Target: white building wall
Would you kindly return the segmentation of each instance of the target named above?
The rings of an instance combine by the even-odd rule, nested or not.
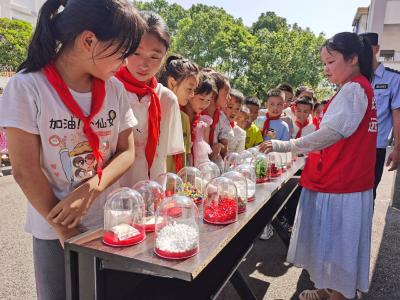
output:
[[[40,8],[46,0],[0,0],[0,17],[3,17],[11,19],[17,19],[27,21],[34,25],[36,24],[38,12]]]
[[[386,3],[386,11],[385,13],[384,24],[400,24],[400,1],[398,0],[388,0]]]

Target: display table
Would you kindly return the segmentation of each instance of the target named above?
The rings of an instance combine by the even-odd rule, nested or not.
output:
[[[69,240],[65,244],[67,299],[205,299],[214,299],[226,284],[230,280],[242,298],[255,299],[243,278],[237,270],[242,261],[250,251],[254,242],[267,224],[277,215],[298,185],[298,177],[294,175],[304,166],[304,159],[298,159],[288,171],[272,182],[256,185],[256,201],[247,204],[247,211],[241,214],[237,222],[229,225],[223,226],[209,225],[200,220],[200,251],[196,256],[182,261],[172,261],[159,258],[154,252],[154,233],[148,234],[144,242],[135,246],[123,248],[109,247],[102,243],[102,229],[84,233]]]

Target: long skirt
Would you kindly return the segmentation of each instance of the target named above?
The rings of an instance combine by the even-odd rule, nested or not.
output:
[[[329,288],[340,292],[347,298],[354,298],[357,290],[367,293],[369,285],[369,272],[373,207],[373,190],[344,194],[333,194],[314,192],[303,188],[301,195],[288,253],[287,260],[295,265],[307,270],[316,288]]]

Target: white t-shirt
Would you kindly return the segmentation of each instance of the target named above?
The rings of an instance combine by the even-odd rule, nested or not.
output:
[[[316,128],[314,124],[310,123],[302,129],[302,132],[301,137],[305,136],[309,134],[310,134],[316,130]],[[294,123],[294,131],[292,137],[292,138],[296,138],[296,136],[299,130],[299,128],[295,122]]]
[[[160,137],[153,162],[150,171],[150,179],[154,180],[161,174],[166,172],[167,166],[167,156],[182,153],[185,151],[179,105],[176,95],[171,91],[159,83],[155,89],[160,100],[161,112]],[[151,99],[151,95],[146,95],[139,100],[138,96],[134,93],[128,92],[128,99],[134,113],[139,123],[134,128],[135,150],[135,162],[120,180],[122,186],[131,187],[138,181],[149,179],[148,174],[148,165],[145,154],[145,150],[147,142],[148,130],[148,110]]]
[[[228,152],[234,152],[238,153],[243,151],[244,149],[245,151],[246,131],[241,128],[236,124],[235,125],[233,129],[234,134],[234,138],[230,139],[229,138],[228,147]]]
[[[16,74],[9,82],[0,101],[0,126],[18,128],[32,134],[40,135],[41,145],[41,167],[50,184],[55,195],[60,200],[64,198],[84,180],[95,175],[96,171],[96,165],[91,148],[83,131],[83,123],[68,110],[54,89],[47,80],[43,73],[41,71],[26,74],[20,73]],[[105,162],[109,161],[116,150],[119,133],[134,126],[137,122],[129,106],[124,88],[117,79],[113,78],[106,81],[106,95],[103,107],[92,121],[92,127],[98,134],[100,138],[100,150]],[[47,221],[28,203],[27,221],[25,229],[38,239],[58,239],[57,235]],[[94,202],[82,220],[81,225],[82,230],[93,229],[103,225],[103,208],[107,194],[120,185],[116,183],[103,192]],[[79,93],[70,91],[85,115],[89,115],[91,104],[91,93]]]
[[[220,140],[225,139],[229,140],[234,138],[234,133],[230,125],[230,123],[229,119],[225,114],[223,111],[221,111],[218,123],[216,125],[214,133],[214,140],[212,145],[210,140],[210,146],[212,146],[220,141]],[[223,167],[224,162],[221,155],[218,155],[218,156],[213,162],[217,164],[222,171],[224,166]]]

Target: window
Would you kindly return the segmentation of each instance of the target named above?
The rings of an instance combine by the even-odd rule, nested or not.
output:
[[[394,59],[395,51],[393,50],[381,50],[379,55],[380,57],[380,61],[394,61]]]

